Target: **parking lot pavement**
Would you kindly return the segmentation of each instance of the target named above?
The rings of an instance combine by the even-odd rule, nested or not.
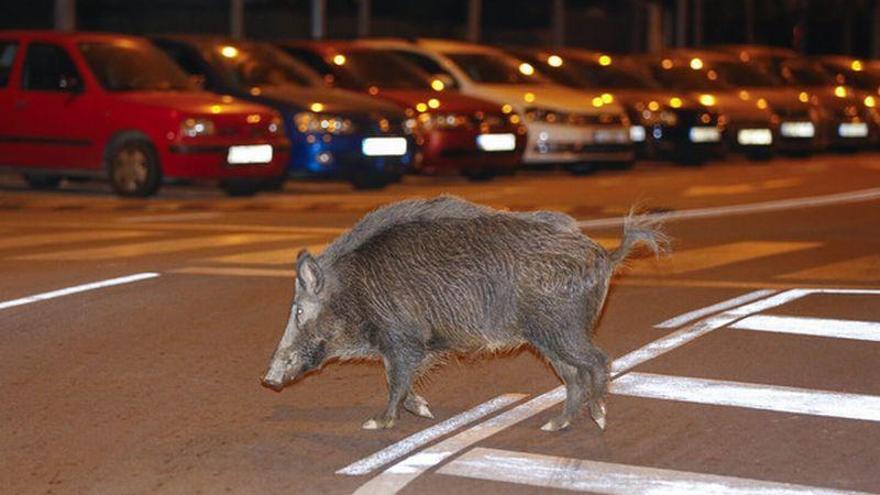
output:
[[[74,185],[83,189],[44,195],[22,191],[10,180],[0,186],[0,392],[0,458],[4,459],[0,483],[8,493],[395,493],[527,493],[577,490],[602,493],[708,493],[879,493],[880,371],[877,362],[880,328],[880,246],[875,227],[880,223],[876,185],[880,176],[868,154],[756,165],[720,164],[692,170],[660,166],[574,179],[560,174],[528,174],[480,186],[456,180],[410,180],[378,193],[347,193],[335,184],[291,184],[285,193],[246,200],[225,199],[197,188],[172,189],[156,200],[127,202],[110,197],[99,184]],[[596,340],[614,359],[607,431],[601,432],[585,418],[568,431],[550,435],[538,429],[562,399],[557,379],[543,362],[528,352],[451,364],[439,369],[421,386],[438,419],[432,422],[405,414],[394,431],[362,431],[359,424],[383,404],[384,380],[378,363],[333,364],[276,395],[257,383],[287,319],[295,253],[304,246],[317,251],[367,210],[392,199],[449,192],[510,209],[558,208],[577,217],[590,235],[609,247],[618,242],[620,217],[636,199],[662,215],[675,242],[672,257],[634,260],[615,280]]]

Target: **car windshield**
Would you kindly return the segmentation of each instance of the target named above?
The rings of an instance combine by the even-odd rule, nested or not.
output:
[[[109,91],[153,91],[196,90],[185,73],[169,58],[162,52],[150,44],[127,40],[114,42],[88,42],[77,45],[79,50],[102,87]]]
[[[356,49],[343,52],[338,63],[334,62],[334,76],[338,85],[346,88],[363,90],[373,86],[385,89],[416,89],[431,90],[430,76],[416,66],[390,51],[369,49]]]
[[[680,66],[666,69],[658,65],[650,67],[655,79],[665,88],[683,91],[713,91],[729,89],[729,87],[719,79],[716,74],[715,80],[711,78],[712,71],[700,70],[694,70],[688,67]]]
[[[743,87],[776,87],[781,85],[781,82],[771,74],[754,65],[737,62],[721,62],[713,65],[712,69],[719,73],[726,82],[735,86]]]
[[[625,89],[646,89],[657,88],[658,84],[654,81],[646,74],[641,73],[634,69],[629,70],[617,65],[611,65],[603,66],[598,64],[576,60],[571,60],[567,59],[564,65],[569,65],[569,71],[576,71],[582,73],[591,80],[593,85],[597,87]]]
[[[209,50],[209,58],[216,64],[224,68],[238,85],[246,87],[277,86],[293,86],[308,87],[320,85],[320,76],[316,73],[284,52],[269,45],[254,43],[226,44],[212,46]]]
[[[517,60],[503,56],[487,53],[447,53],[446,56],[450,59],[475,82],[491,84],[531,84],[543,82],[538,74],[527,75],[520,71],[520,64]]]
[[[802,62],[793,59],[791,62],[782,62],[780,71],[785,81],[792,85],[801,85],[814,86],[831,85],[835,84],[834,77],[826,71],[818,64],[814,63]]]

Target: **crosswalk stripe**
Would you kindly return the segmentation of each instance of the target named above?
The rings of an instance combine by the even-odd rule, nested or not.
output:
[[[41,234],[17,235],[10,235],[0,238],[0,249],[4,249],[50,245],[58,246],[66,244],[81,242],[126,239],[150,236],[151,232],[137,231],[115,230],[77,230],[79,231],[56,232]]]
[[[858,492],[726,476],[620,464],[478,447],[466,453],[437,471],[441,474],[477,479],[521,484],[539,487],[617,495],[693,494],[736,495],[750,494],[769,495],[856,495]]]
[[[880,422],[880,396],[847,393],[709,379],[660,375],[647,373],[632,372],[617,378],[611,383],[610,392],[619,395],[679,401],[702,404],[729,406],[762,410],[867,421]]]
[[[691,249],[675,252],[671,256],[655,260],[646,260],[634,261],[632,271],[636,273],[657,274],[679,274],[709,269],[740,262],[813,248],[823,245],[818,242],[787,242],[765,241],[743,241],[713,246]]]
[[[182,268],[174,269],[169,272],[173,273],[199,275],[229,276],[250,277],[269,277],[291,279],[295,276],[296,272],[292,269],[278,269],[256,268],[232,267],[190,266]]]
[[[732,328],[756,331],[771,332],[868,341],[880,342],[880,322],[820,318],[768,315],[753,315],[731,325]]]
[[[837,280],[857,282],[872,282],[880,284],[880,254],[873,254],[810,268],[782,275],[776,278],[794,280]]]
[[[13,257],[22,260],[92,260],[126,258],[149,255],[163,254],[200,249],[235,246],[282,241],[295,241],[305,236],[290,234],[227,234],[221,235],[195,237],[182,239],[170,239],[136,243],[122,244],[106,247],[86,248]]]

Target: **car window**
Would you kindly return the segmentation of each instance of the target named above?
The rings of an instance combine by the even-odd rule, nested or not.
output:
[[[281,46],[281,49],[299,61],[303,63],[323,76],[333,73],[329,65],[320,54],[305,48]]]
[[[0,88],[8,86],[8,84],[11,71],[18,45],[16,42],[0,41]]]
[[[452,87],[455,88],[458,84],[454,76],[433,59],[425,55],[405,50],[392,50],[393,54],[400,56],[408,62],[414,64],[431,76],[437,76],[439,75],[446,76],[444,83],[449,82],[453,83]]]
[[[72,60],[66,51],[58,45],[42,43],[31,43],[27,48],[22,79],[22,88],[28,90],[51,91],[73,91],[82,87],[82,80]]]
[[[537,74],[527,75],[521,71],[520,67],[516,60],[494,54],[476,53],[450,53],[446,54],[453,62],[475,82],[491,84],[529,84],[544,82]]]
[[[415,66],[390,51],[367,49],[354,49],[343,52],[345,58],[344,63],[337,65],[335,72],[337,83],[342,87],[353,89],[367,89],[372,86],[389,89],[431,89],[430,76]]]
[[[196,54],[185,45],[180,43],[172,42],[168,42],[164,40],[157,40],[153,42],[162,50],[179,66],[188,74],[194,76],[202,78],[206,78],[204,67],[200,64]]]
[[[317,73],[285,52],[271,45],[263,43],[216,44],[203,53],[212,65],[223,70],[236,85],[243,88],[251,88],[263,86],[288,86],[315,87],[321,85],[321,78]]]
[[[106,90],[115,92],[126,91],[159,91],[190,90],[195,89],[182,70],[166,55],[152,44],[145,42],[134,43],[127,40],[123,42],[91,42],[79,44],[79,49],[91,70]]]

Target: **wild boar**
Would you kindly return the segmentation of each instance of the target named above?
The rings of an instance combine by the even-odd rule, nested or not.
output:
[[[301,251],[296,262],[296,285],[289,321],[262,382],[276,391],[331,359],[382,358],[385,367],[389,396],[385,410],[362,425],[366,429],[392,428],[400,405],[416,415],[433,418],[427,402],[412,390],[413,380],[443,355],[508,350],[528,343],[547,359],[565,384],[567,397],[562,413],[541,427],[550,432],[568,427],[586,404],[594,421],[604,430],[606,410],[604,400],[610,375],[607,355],[590,342],[614,272],[635,246],[642,242],[658,254],[666,241],[654,222],[632,214],[626,218],[621,246],[609,252],[583,234],[573,218],[561,213],[542,211],[525,213],[500,211],[446,195],[432,199],[399,201],[371,212],[317,256]]]

